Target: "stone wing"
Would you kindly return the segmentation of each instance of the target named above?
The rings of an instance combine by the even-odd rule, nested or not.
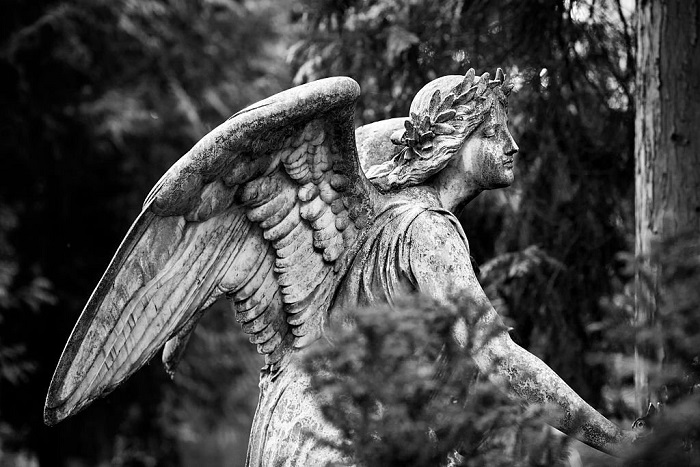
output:
[[[89,300],[70,337],[49,387],[44,418],[51,425],[74,413],[113,389],[146,363],[167,343],[164,360],[171,369],[203,310],[224,293],[231,300],[238,321],[273,369],[288,352],[317,338],[333,296],[373,215],[373,203],[378,195],[359,169],[353,126],[354,109],[360,87],[350,78],[329,78],[285,91],[239,112],[202,139],[162,177],[147,198],[145,205]]]

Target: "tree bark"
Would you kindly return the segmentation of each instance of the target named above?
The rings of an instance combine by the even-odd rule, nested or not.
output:
[[[652,251],[666,241],[689,231],[700,232],[700,6],[698,1],[672,0],[637,0],[637,72],[635,140],[636,168],[636,254],[648,275],[644,274],[638,269],[635,280],[635,320],[637,325],[648,329],[655,326],[661,272],[650,258]],[[638,409],[643,413],[650,400],[649,379],[650,365],[660,365],[663,361],[663,348],[638,345],[635,351],[635,390]]]

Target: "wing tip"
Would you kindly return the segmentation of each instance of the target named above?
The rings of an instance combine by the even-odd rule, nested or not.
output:
[[[55,406],[51,406],[51,402],[47,397],[47,400],[44,409],[43,417],[45,425],[50,426],[54,426],[66,419],[78,413],[88,406],[93,400],[85,400],[77,404],[59,404]]]
[[[80,410],[85,404],[77,405],[70,405],[65,402],[67,401],[61,401],[56,395],[57,391],[55,390],[53,381],[52,381],[45,404],[43,413],[44,423],[48,426],[53,426],[64,420]]]
[[[54,375],[48,390],[43,413],[44,423],[48,426],[53,426],[68,418],[73,416],[89,406],[96,400],[106,396],[112,392],[119,384],[109,385],[98,388],[98,390],[87,391],[81,390],[79,382],[72,382],[64,377],[59,377]],[[65,387],[67,383],[70,384],[68,391]]]
[[[70,414],[66,406],[67,398],[64,391],[66,370],[66,353],[70,353],[69,346],[71,340],[70,338],[55,370],[48,389],[44,407],[44,423],[49,426],[55,425],[69,416]],[[71,391],[69,396],[75,391]]]
[[[44,412],[43,416],[44,424],[48,426],[54,426],[66,418],[66,416],[62,414],[58,409],[45,406],[44,408]]]
[[[49,426],[53,426],[82,409],[89,402],[77,400],[78,402],[70,403],[71,397],[75,391],[75,387],[70,391],[66,392],[64,387],[66,382],[65,377],[60,375],[58,371],[60,367],[60,365],[53,377],[48,390],[44,408],[44,423]]]

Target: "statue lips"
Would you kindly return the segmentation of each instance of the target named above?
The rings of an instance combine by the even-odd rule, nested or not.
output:
[[[514,164],[514,160],[513,158],[509,158],[503,162],[503,165],[508,168],[512,169]]]

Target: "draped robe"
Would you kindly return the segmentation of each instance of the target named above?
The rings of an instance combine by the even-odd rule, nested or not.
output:
[[[397,298],[413,292],[422,292],[438,296],[436,287],[445,288],[456,282],[464,282],[467,267],[471,270],[468,243],[460,224],[453,214],[442,208],[434,195],[421,191],[413,192],[408,190],[391,201],[376,218],[364,242],[358,251],[337,293],[331,311],[346,307],[359,307],[382,303],[393,304]],[[324,440],[335,442],[340,440],[338,431],[323,419],[315,394],[310,389],[310,377],[302,368],[297,356],[293,355],[283,368],[274,373],[263,370],[260,381],[260,399],[253,423],[248,451],[247,462],[249,466],[303,466],[324,465],[329,462],[344,464],[352,463]],[[425,264],[432,264],[425,256],[435,255],[436,269],[426,271]]]

